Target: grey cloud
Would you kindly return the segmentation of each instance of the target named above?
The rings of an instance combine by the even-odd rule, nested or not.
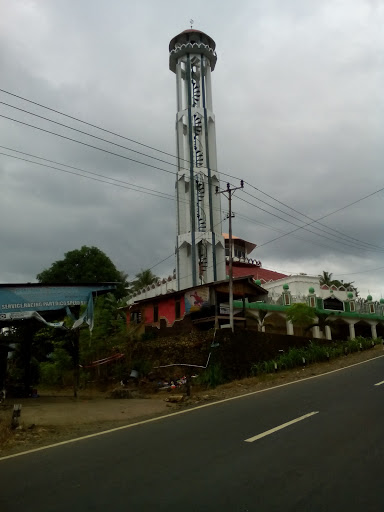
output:
[[[194,26],[210,34],[217,42],[218,63],[213,76],[214,111],[216,116],[219,170],[242,178],[315,219],[382,187],[383,50],[384,40],[381,29],[384,13],[378,2],[285,1],[233,2],[197,1],[193,11],[205,14],[196,19]],[[187,26],[190,15],[183,4],[174,1],[135,3],[118,1],[110,3],[83,1],[8,4],[0,25],[1,87],[175,155],[174,125],[176,110],[174,75],[168,70],[168,41]],[[50,170],[0,155],[0,178],[2,191],[0,281],[34,281],[35,274],[70,250],[85,244],[101,247],[131,277],[142,268],[149,267],[173,253],[175,242],[175,207],[173,202]],[[0,144],[172,194],[174,190],[174,176],[0,119]],[[300,230],[295,235],[327,246],[318,245],[288,236],[254,251],[265,267],[295,272],[319,273],[323,270],[346,274],[381,266],[382,252],[359,251]],[[357,238],[383,247],[382,193],[326,219],[325,224]],[[84,126],[0,93],[0,99],[171,162],[171,158]],[[238,218],[234,222],[236,234],[261,245],[280,234],[267,227]],[[233,207],[240,214],[285,232],[295,227],[240,201],[241,197],[257,202],[240,194]],[[12,116],[135,158],[134,154],[20,113],[12,112]],[[351,276],[360,288],[380,296],[384,287],[383,271]],[[167,275],[175,265],[173,258],[153,270]],[[271,203],[268,198],[247,187],[247,191]],[[175,168],[159,162],[150,162],[170,170]],[[11,111],[0,104],[1,115]],[[151,161],[136,155],[138,160]]]

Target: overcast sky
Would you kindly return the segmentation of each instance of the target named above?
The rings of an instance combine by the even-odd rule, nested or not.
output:
[[[316,220],[384,187],[383,169],[384,69],[384,2],[380,0],[299,0],[195,1],[188,10],[181,1],[133,0],[0,0],[0,88],[63,112],[168,153],[175,155],[174,121],[176,112],[175,75],[168,69],[168,46],[170,39],[189,26],[189,21],[216,40],[218,60],[213,76],[213,106],[216,119],[219,170],[250,182],[244,189],[234,200],[234,234],[259,245],[252,254],[267,268],[288,273],[304,272],[316,275],[325,270],[346,281],[354,281],[363,297],[370,293],[378,300],[384,292],[384,191],[378,193],[322,220],[324,226],[313,225],[277,240],[269,241],[312,221],[297,212]],[[0,103],[0,114],[171,171],[160,171],[0,117],[0,145],[119,180],[119,187],[51,169],[0,154],[1,215],[0,282],[34,282],[37,274],[70,251],[84,245],[100,247],[131,278],[142,269],[151,267],[174,252],[176,230],[172,157],[97,130],[1,92],[0,101],[21,108],[169,162],[160,162],[68,129]],[[159,275],[168,275],[176,265],[173,257],[152,269]],[[159,197],[128,189],[133,184],[172,196]],[[0,148],[0,152],[35,161],[32,157]],[[296,213],[266,196],[263,192],[295,209]],[[243,199],[279,217],[244,203]]]

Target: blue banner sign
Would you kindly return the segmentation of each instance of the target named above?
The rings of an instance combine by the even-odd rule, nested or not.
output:
[[[43,286],[7,287],[0,286],[0,319],[8,317],[8,313],[20,313],[30,311],[41,311],[58,310],[70,306],[88,304],[89,299],[91,292],[103,292],[115,289],[115,285],[106,285],[62,286]]]

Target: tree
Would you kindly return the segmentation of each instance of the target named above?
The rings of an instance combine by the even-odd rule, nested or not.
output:
[[[288,320],[292,322],[292,324],[305,328],[313,323],[316,317],[315,309],[311,307],[304,303],[297,303],[291,305],[286,312],[286,316]]]
[[[150,269],[145,269],[147,270],[142,270],[135,276],[136,278],[134,282],[133,281],[134,291],[138,291],[156,282],[159,278],[154,274],[152,272]]]
[[[82,246],[80,250],[75,250],[65,253],[64,258],[53,263],[49,268],[44,270],[36,276],[37,280],[41,283],[46,284],[65,284],[72,283],[76,284],[110,282],[114,282],[118,283],[115,293],[116,298],[124,297],[127,293],[126,288],[127,275],[117,269],[108,256],[102,251],[96,247],[92,247]]]
[[[330,287],[330,286],[335,285],[338,289],[342,286],[346,289],[350,288],[351,289],[355,291],[357,297],[359,292],[358,292],[357,288],[352,284],[355,282],[343,282],[343,280],[332,279],[333,274],[325,271],[323,271],[323,275],[319,275],[319,279],[320,285],[326,285]]]
[[[335,314],[332,312],[328,313],[324,313],[320,311],[315,309],[304,303],[297,303],[290,306],[286,314],[287,319],[291,321],[295,325],[300,326],[303,330],[304,333],[308,331],[314,327],[319,327],[321,331],[325,332],[325,327],[332,324],[331,317]]]
[[[323,275],[320,275],[319,278],[320,285],[325,285],[330,286],[333,284],[332,275],[334,274],[323,271]]]

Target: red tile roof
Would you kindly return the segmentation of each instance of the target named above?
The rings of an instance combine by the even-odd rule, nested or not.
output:
[[[258,279],[262,281],[262,283],[273,281],[287,277],[287,275],[277,272],[253,265],[245,264],[240,264],[236,262],[233,266],[233,277],[239,277],[252,275],[254,279]],[[227,262],[226,269],[228,274],[229,266]]]

